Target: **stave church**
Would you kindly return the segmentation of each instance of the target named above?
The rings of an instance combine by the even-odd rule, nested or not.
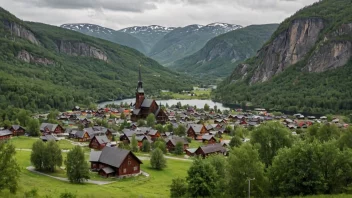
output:
[[[143,85],[140,67],[139,69],[139,77],[137,86],[136,91],[136,101],[134,105],[132,114],[131,119],[134,123],[140,119],[146,119],[149,114],[153,113],[155,116],[157,123],[165,124],[168,120],[168,116],[166,114],[156,102],[154,99],[149,99],[145,98],[145,94],[144,92]]]

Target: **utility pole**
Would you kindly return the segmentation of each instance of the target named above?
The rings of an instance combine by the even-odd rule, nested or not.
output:
[[[250,198],[250,184],[251,180],[255,180],[255,178],[251,178],[253,179],[249,178],[247,179],[248,181],[248,197]]]

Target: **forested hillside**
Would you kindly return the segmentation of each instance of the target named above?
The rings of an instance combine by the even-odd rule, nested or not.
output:
[[[218,36],[208,41],[202,49],[195,53],[187,57],[177,61],[171,66],[174,69],[181,72],[185,72],[191,75],[196,76],[226,77],[227,77],[229,73],[233,71],[234,67],[244,60],[255,55],[257,51],[271,36],[278,26],[278,24],[269,24],[267,25],[253,25],[235,30]]]
[[[1,109],[10,105],[31,110],[55,108],[62,109],[72,108],[73,105],[88,105],[94,102],[115,99],[119,97],[126,97],[133,96],[137,80],[139,64],[141,65],[146,94],[153,94],[161,89],[180,90],[191,88],[191,84],[187,79],[163,67],[153,60],[133,49],[106,41],[87,36],[77,32],[39,23],[33,23],[21,21],[11,14],[1,8],[0,13],[0,86],[1,92],[0,99]]]
[[[231,76],[220,85],[214,95],[214,99],[227,103],[247,103],[268,108],[276,108],[282,110],[299,111],[313,113],[352,113],[352,89],[351,78],[352,64],[351,60],[352,52],[352,4],[350,0],[323,0],[301,10],[281,24],[271,38],[254,57],[237,66]]]

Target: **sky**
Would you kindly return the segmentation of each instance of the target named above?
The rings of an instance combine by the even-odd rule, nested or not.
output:
[[[179,27],[194,24],[206,25],[215,22],[221,22],[241,25],[245,26],[253,24],[258,24],[279,23],[303,7],[318,1],[319,0],[0,0],[0,6],[9,11],[22,20],[40,22],[58,26],[67,23],[91,23],[118,30],[126,27],[148,25],[160,25],[168,27]]]

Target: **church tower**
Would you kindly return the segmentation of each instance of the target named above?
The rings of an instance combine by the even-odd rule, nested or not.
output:
[[[141,76],[141,67],[139,67],[139,75],[138,84],[136,90],[136,98],[135,109],[140,109],[142,102],[143,104],[144,98],[144,93],[143,84]]]

